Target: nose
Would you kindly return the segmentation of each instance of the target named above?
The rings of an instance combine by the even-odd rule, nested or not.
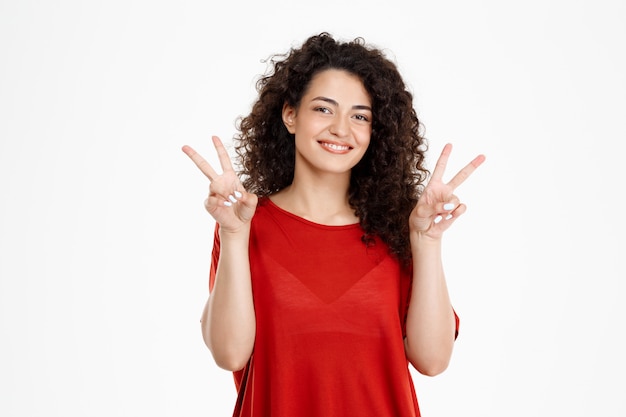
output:
[[[339,137],[343,137],[347,135],[349,130],[349,125],[348,116],[338,115],[333,118],[332,122],[329,128],[330,133],[334,135]]]

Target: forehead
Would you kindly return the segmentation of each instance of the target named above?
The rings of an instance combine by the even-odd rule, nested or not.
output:
[[[342,97],[347,100],[355,100],[360,102],[357,104],[364,104],[371,103],[370,96],[359,77],[353,74],[343,70],[333,69],[327,69],[316,74],[312,78],[304,95],[322,95],[326,97],[337,99]]]

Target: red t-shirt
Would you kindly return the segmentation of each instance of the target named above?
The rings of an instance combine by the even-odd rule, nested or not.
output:
[[[388,417],[420,416],[419,410],[404,348],[404,329],[412,278],[388,252],[387,246],[379,239],[369,248],[360,240],[364,232],[359,225],[330,226],[314,223],[281,209],[268,199],[262,198],[252,219],[249,252],[253,295],[256,317],[256,337],[252,356],[244,369],[234,373],[238,397],[233,416],[309,417],[359,417],[363,416]],[[219,238],[217,227],[213,249],[210,285],[212,290],[219,254]]]

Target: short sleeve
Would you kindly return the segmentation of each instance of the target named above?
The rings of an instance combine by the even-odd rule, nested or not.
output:
[[[209,291],[211,292],[214,286],[217,269],[220,253],[220,244],[219,227],[219,223],[216,223],[215,228],[214,235],[214,239],[211,256],[211,261],[209,279]]]

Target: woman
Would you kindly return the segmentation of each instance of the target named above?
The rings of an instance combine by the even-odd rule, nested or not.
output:
[[[396,66],[377,49],[366,45],[360,37],[351,42],[338,42],[326,33],[310,37],[303,45],[271,60],[273,69],[256,84],[259,94],[250,114],[239,121],[236,150],[242,166],[238,176],[220,139],[212,137],[223,172],[219,173],[188,145],[182,149],[211,181],[205,206],[216,222],[209,298],[202,316],[202,333],[218,366],[234,372],[238,397],[234,416],[419,416],[419,409],[407,363],[424,375],[436,375],[447,368],[458,329],[458,320],[450,302],[441,259],[442,234],[466,209],[453,192],[485,159],[480,154],[448,183],[441,181],[452,146],[446,144],[426,186],[428,172],[424,166],[425,140],[409,94]]]

